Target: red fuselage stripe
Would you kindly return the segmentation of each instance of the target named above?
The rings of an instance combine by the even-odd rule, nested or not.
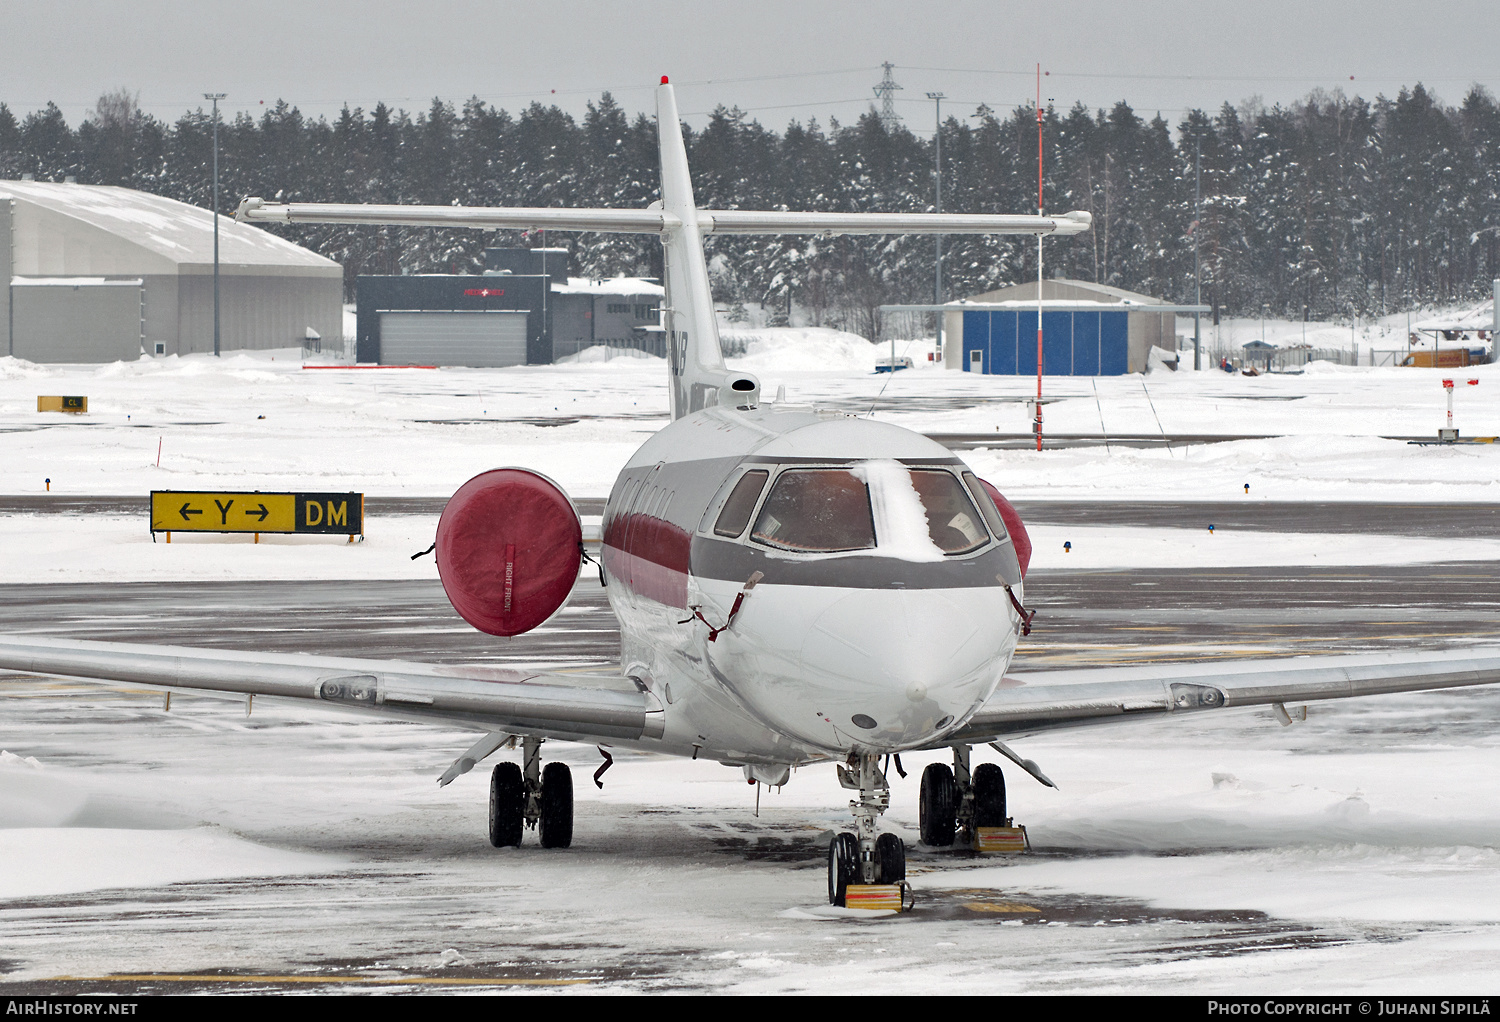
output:
[[[663,604],[680,608],[686,608],[691,536],[679,526],[661,519],[641,514],[632,514],[613,518],[604,530],[602,553],[606,570],[635,593]]]

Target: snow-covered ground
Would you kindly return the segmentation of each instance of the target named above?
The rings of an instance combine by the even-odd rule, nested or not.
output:
[[[260,702],[249,720],[235,701],[183,695],[165,715],[152,695],[30,683],[6,693],[6,742],[32,750],[37,764],[0,757],[0,923],[12,982],[113,972],[422,973],[466,964],[493,975],[536,964],[596,979],[606,989],[705,989],[741,992],[899,993],[940,992],[1488,993],[1500,964],[1500,828],[1496,693],[1474,691],[1317,706],[1308,722],[1285,730],[1260,711],[1018,742],[1061,786],[1053,792],[1012,771],[1011,803],[1037,854],[996,862],[915,847],[917,776],[933,755],[907,755],[885,824],[908,838],[918,910],[902,918],[858,918],[825,905],[822,850],[830,830],[847,826],[846,795],[828,769],[801,770],[780,793],[762,792],[759,817],[740,772],[712,764],[619,753],[601,791],[586,780],[601,759],[590,746],[548,745],[548,755],[573,765],[579,809],[572,849],[491,849],[484,839],[485,768],[440,789],[433,780],[468,739],[442,730]]]
[[[545,472],[577,497],[603,497],[634,448],[667,421],[663,360],[607,354],[565,365],[491,370],[304,369],[298,350],[161,358],[101,366],[49,367],[0,358],[0,493],[71,494],[145,494],[152,489],[351,490],[373,495],[445,496],[473,474],[500,465],[524,465]],[[1047,380],[1046,429],[1062,435],[1266,435],[1270,438],[1150,449],[1112,445],[1042,451],[975,449],[962,456],[1014,499],[1500,501],[1500,445],[1418,446],[1381,436],[1433,435],[1443,416],[1440,370],[1314,366],[1304,374],[1248,377],[1212,372]],[[330,577],[365,578],[431,577],[432,563],[408,560],[431,541],[430,516],[371,517],[364,545],[340,546],[338,539],[267,537],[255,548],[247,537],[183,536],[157,544],[135,517],[17,516],[0,519],[0,581]],[[759,373],[768,398],[785,384],[789,401],[857,411],[919,430],[971,434],[1025,432],[1031,380],[945,372],[918,356],[914,370],[876,375],[872,366],[890,350],[833,330],[756,330],[737,366]],[[1228,565],[1306,563],[1351,564],[1496,557],[1495,544],[1424,541],[1372,544],[1355,537],[1234,536],[1193,531],[1117,529],[1104,522],[1088,529],[1039,530],[1040,566]],[[1469,370],[1482,384],[1459,393],[1457,420],[1466,435],[1500,434],[1500,366]],[[34,412],[38,394],[88,395],[90,411],[82,416]],[[923,342],[901,342],[897,352],[924,352]]]
[[[155,358],[103,366],[43,367],[0,357],[0,489],[8,493],[57,493],[124,494],[187,487],[352,489],[374,495],[446,495],[471,474],[502,464],[525,464],[546,472],[577,496],[604,496],[630,453],[667,418],[663,360],[621,357],[556,366],[422,370],[303,369],[296,349],[265,353]],[[1435,436],[1444,415],[1443,370],[1339,367],[1317,362],[1300,375],[1246,376],[1190,372],[1046,380],[1046,429],[1055,434],[1273,436],[1179,450],[1107,448],[970,453],[967,457],[1012,498],[1224,499],[1250,482],[1252,499],[1500,500],[1500,449],[1492,445],[1431,448],[1380,436]],[[1024,400],[1035,392],[1035,380],[948,372],[920,359],[913,370],[887,375],[870,371],[889,350],[843,334],[807,329],[766,332],[735,365],[758,373],[768,400],[785,384],[789,401],[867,414],[924,432],[1023,433],[1030,427]],[[1465,436],[1500,435],[1500,366],[1464,370],[1481,385],[1460,390],[1455,421]],[[91,411],[79,417],[33,411],[38,394],[88,395]]]
[[[1023,747],[1062,787],[1055,793],[1015,778],[1012,799],[1040,854],[1003,864],[915,852],[911,864],[924,911],[899,919],[852,920],[823,906],[821,843],[846,820],[847,797],[829,771],[803,771],[752,815],[754,788],[720,765],[621,755],[602,792],[586,781],[600,761],[592,747],[558,746],[579,780],[578,837],[569,853],[493,851],[483,842],[484,769],[440,789],[432,781],[468,741],[450,731],[310,710],[182,696],[165,715],[155,695],[0,679],[0,869],[0,965],[9,980],[118,971],[293,968],[333,960],[422,968],[544,959],[560,967],[638,969],[620,984],[765,992],[1487,991],[1500,967],[1498,694],[1480,690],[1319,707],[1307,723],[1283,730],[1259,712],[1031,739]],[[0,358],[0,494],[130,494],[157,489],[349,489],[382,496],[445,496],[477,471],[513,463],[543,470],[579,497],[603,497],[629,454],[667,419],[661,360],[618,358],[505,370],[305,370],[293,351],[47,368]],[[1381,436],[1433,435],[1443,419],[1442,371],[1313,366],[1305,374],[1244,377],[1211,372],[1047,381],[1047,428],[1057,433],[1266,435],[1270,438],[1166,449],[973,450],[962,456],[1014,499],[1500,501],[1500,445],[1424,448]],[[372,516],[363,545],[314,538],[183,536],[155,545],[138,517],[17,514],[0,517],[0,581],[434,577],[431,559],[408,559],[432,540],[432,516]],[[829,332],[760,330],[739,366],[760,374],[766,396],[851,410],[927,432],[1024,433],[1032,382],[941,371],[901,343],[918,368],[888,376],[870,371],[890,350]],[[1037,567],[1379,564],[1500,558],[1497,542],[1127,527],[1037,527]],[[1455,404],[1465,435],[1500,434],[1500,368],[1483,365]],[[908,757],[887,822],[913,842],[921,755]],[[87,394],[87,416],[35,413],[40,394]],[[1034,926],[1004,904],[1036,906],[1048,923]],[[87,896],[74,911],[37,898]]]

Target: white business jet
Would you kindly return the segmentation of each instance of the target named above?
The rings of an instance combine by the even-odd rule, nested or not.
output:
[[[540,763],[544,740],[577,741],[720,761],[767,785],[785,784],[793,767],[832,762],[853,798],[854,831],[835,835],[828,853],[829,898],[840,905],[850,884],[901,884],[906,876],[904,843],[877,825],[890,797],[882,761],[908,750],[951,748],[954,765],[929,764],[920,780],[920,835],[932,847],[1007,823],[1004,776],[993,762],[970,769],[971,747],[986,743],[1045,785],[1051,780],[1004,742],[1054,728],[1155,719],[1249,705],[1269,705],[1288,723],[1286,703],[1500,682],[1500,649],[1006,674],[1019,636],[1030,629],[1023,582],[1031,548],[1023,524],[1005,499],[942,445],[895,425],[764,402],[757,378],[725,368],[701,244],[707,234],[1075,234],[1090,228],[1087,212],[1056,216],[719,211],[696,208],[674,95],[665,78],[657,93],[662,200],[645,209],[489,208],[242,203],[236,216],[250,222],[420,225],[655,233],[663,244],[672,421],[632,456],[609,496],[602,525],[602,575],[622,632],[619,667],[595,673],[535,671],[14,637],[0,639],[0,668],[66,677],[288,698],[484,732],[439,779],[445,784],[502,747],[520,747],[520,760],[493,768],[489,815],[491,843],[514,847],[532,826],[544,847],[567,847],[573,831],[572,779],[565,763]],[[540,625],[560,610],[579,575],[582,532],[574,505],[555,483],[525,468],[499,468],[459,487],[441,515],[435,546],[442,583],[457,612],[482,632],[512,636]]]

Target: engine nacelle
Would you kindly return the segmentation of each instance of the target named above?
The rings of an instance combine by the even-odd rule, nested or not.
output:
[[[995,504],[1009,534],[1016,553],[1023,579],[1027,570],[1032,550],[1032,544],[1020,515],[1009,501],[990,482],[979,480]]]
[[[444,590],[456,612],[475,628],[492,635],[511,636],[533,630],[556,614],[566,603],[579,573],[582,535],[581,521],[568,495],[552,479],[522,468],[503,468],[480,473],[461,486],[445,505],[436,532],[436,560]]]

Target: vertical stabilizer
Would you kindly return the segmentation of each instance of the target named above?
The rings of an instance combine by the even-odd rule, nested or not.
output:
[[[706,407],[722,404],[748,408],[758,404],[759,382],[752,374],[727,371],[722,355],[685,147],[673,89],[664,79],[657,92],[657,107],[663,212],[678,222],[663,234],[665,303],[663,309],[663,326],[667,332],[671,393],[671,411],[674,419]]]

